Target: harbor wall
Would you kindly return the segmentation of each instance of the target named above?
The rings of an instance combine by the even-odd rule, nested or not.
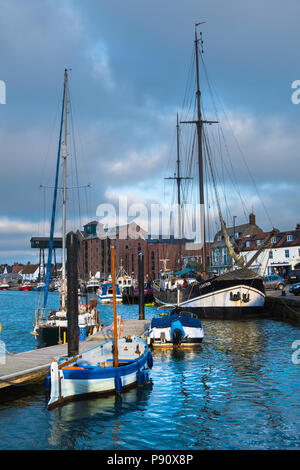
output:
[[[265,307],[266,311],[271,318],[282,320],[291,321],[295,321],[300,323],[300,299],[285,297],[287,296],[266,296],[265,301]]]

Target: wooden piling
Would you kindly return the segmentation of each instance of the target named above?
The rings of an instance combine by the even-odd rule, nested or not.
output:
[[[77,264],[78,242],[78,236],[73,232],[69,232],[67,235],[66,245],[67,249],[67,303],[68,335],[67,333],[68,341],[68,357],[74,356],[79,353],[79,338],[78,315],[78,277]]]
[[[112,274],[113,296],[113,315],[114,319],[113,323],[114,337],[114,367],[118,367],[118,339],[117,320],[116,299],[116,284],[115,263],[115,247],[111,245],[111,260]]]
[[[144,320],[145,316],[144,313],[144,254],[140,251],[138,254],[138,294],[139,314],[139,320]]]

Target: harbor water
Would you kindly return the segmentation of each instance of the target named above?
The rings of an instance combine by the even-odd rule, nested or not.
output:
[[[205,336],[202,347],[194,350],[162,350],[153,352],[154,365],[151,374],[151,383],[143,388],[133,389],[117,397],[98,398],[71,403],[51,411],[46,410],[47,399],[42,385],[31,386],[26,392],[17,387],[12,391],[3,391],[0,396],[0,449],[46,449],[155,450],[242,449],[298,449],[300,444],[300,365],[292,361],[292,343],[300,338],[300,327],[294,324],[266,319],[237,321],[203,320]],[[36,292],[24,292],[0,291],[0,320],[2,327],[0,338],[8,351],[16,353],[32,349],[36,346],[36,340],[30,333],[33,325]],[[138,318],[138,306],[118,305],[118,313],[124,318]],[[112,322],[112,306],[99,306],[101,319],[106,326]],[[49,293],[49,307],[57,307],[58,293]],[[146,318],[157,315],[157,308],[145,307]]]

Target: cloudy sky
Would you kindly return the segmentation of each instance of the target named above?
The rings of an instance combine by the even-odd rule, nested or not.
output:
[[[241,199],[233,194],[230,177],[224,177],[223,187],[228,189],[227,204],[239,223],[245,223],[245,211],[254,209],[258,225],[269,231],[272,225],[282,230],[293,229],[300,220],[298,213],[300,161],[299,152],[300,106],[292,103],[292,81],[300,79],[299,60],[299,23],[300,6],[298,0],[255,0],[251,2],[239,0],[150,0],[0,0],[0,79],[6,83],[6,104],[0,104],[1,185],[0,190],[0,262],[36,260],[38,255],[30,247],[30,236],[48,233],[52,190],[40,189],[40,184],[53,185],[54,179],[64,68],[69,68],[72,110],[69,140],[73,161],[68,171],[70,185],[78,180],[70,175],[77,157],[79,184],[91,183],[91,189],[80,189],[80,215],[75,212],[77,193],[69,196],[70,213],[73,220],[70,229],[90,218],[95,219],[97,206],[104,202],[115,202],[119,194],[128,195],[134,201],[166,202],[173,197],[172,186],[163,179],[175,173],[175,135],[176,111],[181,112],[193,49],[195,21],[207,21],[201,28],[204,39],[204,57],[208,73],[222,105],[219,117],[227,116],[223,126],[224,133],[228,132],[228,145],[235,144],[231,154],[235,176],[247,207],[241,207]],[[56,228],[59,233],[61,225],[58,221]]]

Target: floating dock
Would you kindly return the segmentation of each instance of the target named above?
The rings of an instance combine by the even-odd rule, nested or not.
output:
[[[49,371],[51,361],[65,355],[67,360],[68,344],[62,344],[28,351],[5,357],[5,364],[0,364],[0,390],[11,386],[31,384],[40,381]],[[79,341],[79,354],[112,339],[113,337],[112,327],[110,326],[105,328],[101,331],[83,341]],[[142,336],[150,325],[150,320],[124,320],[123,327],[121,334],[122,337],[135,335]]]
[[[68,344],[63,344],[54,346],[32,350],[5,357],[5,364],[0,364],[0,390],[11,386],[31,384],[35,382],[39,382],[48,373],[51,361],[64,356],[67,360]],[[273,292],[266,296],[265,307],[266,313],[269,318],[285,321],[291,321],[300,322],[300,297],[296,297],[289,294],[285,296],[278,292]],[[89,349],[97,346],[113,338],[112,327],[110,326],[83,341],[79,341],[79,354]],[[124,320],[122,333],[121,337],[135,335],[142,336],[149,327],[151,320],[143,320],[132,319],[128,320]]]

